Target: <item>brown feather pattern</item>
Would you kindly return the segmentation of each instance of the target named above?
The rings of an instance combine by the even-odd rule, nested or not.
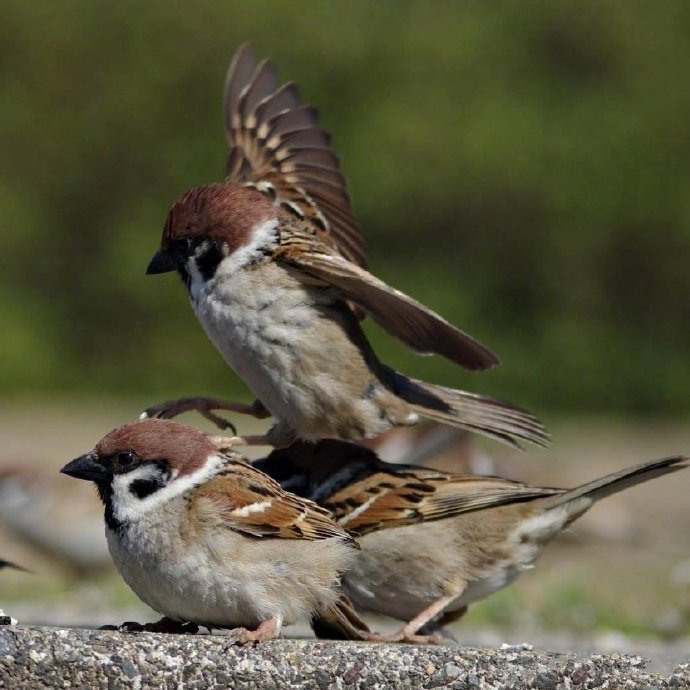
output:
[[[273,450],[270,455],[255,463],[261,470],[277,478],[299,494],[308,496],[332,512],[335,518],[343,527],[359,536],[381,529],[447,518],[464,513],[566,493],[563,489],[537,487],[496,477],[459,474],[411,465],[393,464],[382,461],[374,451],[356,444],[328,439],[314,444],[299,442],[287,448]]]
[[[282,489],[280,485],[262,472],[243,461],[224,456],[224,466],[214,477],[194,490],[190,506],[199,501],[210,503],[224,527],[253,537],[316,540],[335,538],[354,543],[352,539],[334,520],[329,511],[307,499],[301,498]]]
[[[381,469],[365,478],[348,485],[321,502],[331,511],[342,526],[359,536],[381,529],[447,518],[464,513],[525,501],[529,501],[562,492],[558,489],[540,488],[498,478],[456,475],[419,468],[391,465],[389,470],[384,462]]]
[[[350,210],[350,200],[337,156],[330,147],[330,136],[319,127],[317,112],[313,107],[300,105],[298,89],[291,83],[279,85],[276,67],[267,59],[259,62],[248,44],[244,44],[237,51],[231,63],[226,80],[224,106],[226,135],[230,148],[226,171],[228,181],[249,184],[268,195],[278,204],[310,221],[310,229],[345,258],[361,266],[366,264],[363,240]]]
[[[341,526],[358,536],[383,529],[448,518],[475,511],[539,500],[541,512],[586,498],[590,504],[583,504],[581,512],[573,512],[571,520],[575,519],[596,501],[635,485],[688,467],[690,460],[684,456],[672,456],[646,462],[620,470],[572,489],[538,487],[498,477],[449,473],[423,467],[384,462],[371,450],[358,445],[334,440],[324,440],[314,444],[297,443],[288,448],[275,450],[266,458],[256,462],[262,470],[291,484],[301,494],[309,495],[330,511]]]
[[[418,353],[440,355],[468,369],[479,370],[493,366],[500,361],[489,349],[416,300],[389,286],[359,266],[337,255],[330,247],[311,235],[295,223],[281,232],[280,245],[274,255],[275,259],[318,281],[337,289],[344,300],[354,303],[370,315],[383,328]]]

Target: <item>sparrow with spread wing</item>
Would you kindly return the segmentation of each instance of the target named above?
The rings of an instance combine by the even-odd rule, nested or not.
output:
[[[150,274],[178,271],[187,288],[193,309],[206,332],[229,365],[243,378],[258,399],[251,405],[199,398],[186,398],[149,408],[142,416],[171,417],[194,408],[220,424],[214,408],[276,418],[266,437],[244,437],[243,441],[285,446],[298,439],[311,440],[327,437],[351,440],[370,438],[392,427],[415,424],[421,416],[517,445],[521,440],[546,445],[548,437],[541,423],[531,414],[507,402],[420,381],[393,370],[378,359],[360,327],[360,318],[366,313],[388,332],[419,353],[440,355],[470,370],[487,369],[500,361],[490,350],[417,301],[383,282],[366,270],[362,238],[353,219],[345,182],[327,135],[318,125],[315,109],[301,105],[294,84],[279,84],[275,67],[268,60],[258,61],[246,44],[239,49],[229,69],[225,93],[225,125],[230,150],[226,183],[192,188],[176,201],[166,220],[160,248],[147,267]]]

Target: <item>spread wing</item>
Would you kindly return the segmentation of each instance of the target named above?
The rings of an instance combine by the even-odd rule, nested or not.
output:
[[[300,272],[307,279],[337,288],[343,299],[353,303],[367,313],[383,328],[416,352],[441,355],[466,368],[474,370],[486,369],[499,363],[499,359],[486,347],[417,301],[383,282],[361,267],[334,253],[328,246],[303,232],[295,232],[293,228],[290,233],[285,233],[273,258]]]
[[[389,470],[383,469],[338,491],[322,502],[334,515],[340,525],[359,536],[382,529],[451,517],[465,513],[514,503],[528,501],[562,492],[558,489],[538,488],[498,478],[488,477],[453,475],[421,468],[394,466]]]
[[[335,538],[352,541],[351,537],[336,523],[329,512],[314,503],[283,490],[278,483],[251,465],[228,458],[224,467],[215,477],[195,490],[192,499],[199,518],[252,537],[317,540]]]
[[[258,61],[249,45],[245,44],[237,50],[228,71],[225,87],[224,110],[226,135],[230,148],[227,169],[227,180],[251,184],[299,217],[310,220],[309,226],[318,237],[348,259],[361,266],[366,265],[363,240],[352,215],[345,180],[340,170],[339,159],[330,146],[330,137],[318,124],[317,111],[312,107],[300,105],[298,90],[293,83],[279,84],[276,67],[268,60]]]

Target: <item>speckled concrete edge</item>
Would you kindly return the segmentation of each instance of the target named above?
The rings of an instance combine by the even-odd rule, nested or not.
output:
[[[257,645],[238,646],[222,636],[181,636],[144,633],[128,634],[90,630],[15,626],[0,626],[0,688],[171,688],[199,689],[225,687],[240,689],[303,688],[367,688],[420,688],[537,688],[541,690],[559,690],[563,688],[690,688],[690,664],[679,665],[669,677],[645,673],[645,660],[640,657],[618,655],[579,657],[573,654],[546,653],[514,647],[487,649],[422,647],[299,640],[283,640]]]

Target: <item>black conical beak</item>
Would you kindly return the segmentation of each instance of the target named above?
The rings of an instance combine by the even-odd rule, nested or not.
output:
[[[179,259],[167,251],[160,248],[156,253],[151,260],[146,270],[146,274],[157,274],[169,272],[177,270],[179,263]]]
[[[102,464],[98,462],[97,457],[94,453],[89,453],[81,456],[73,460],[61,469],[60,472],[69,476],[76,478],[97,482],[104,476],[105,470]]]

